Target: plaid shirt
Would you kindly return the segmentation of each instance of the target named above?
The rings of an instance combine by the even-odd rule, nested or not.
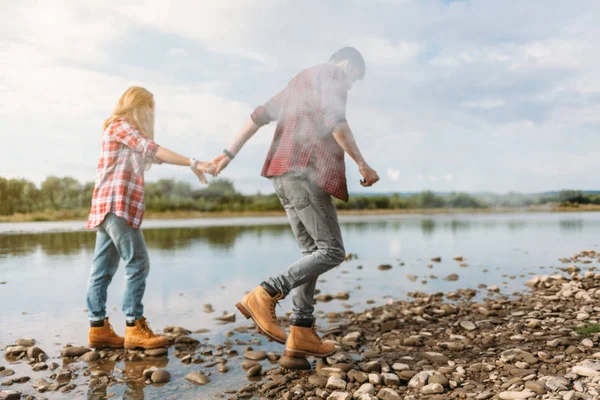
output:
[[[277,123],[273,141],[262,171],[262,176],[267,177],[279,176],[288,172],[309,169],[316,184],[334,197],[347,201],[348,193],[345,172],[344,151],[338,144],[332,134],[336,126],[340,123],[346,121],[345,112],[348,88],[344,80],[344,71],[333,64],[325,63],[305,70],[292,79],[284,90],[276,95],[265,104],[256,108],[251,116],[256,125],[263,126],[276,119]]]
[[[142,222],[144,211],[144,176],[145,166],[150,162],[159,162],[155,157],[155,153],[159,146],[153,141],[144,136],[136,127],[123,119],[119,119],[111,123],[107,128],[102,138],[100,159],[98,163],[97,172],[90,213],[86,227],[91,228],[96,227],[102,223],[107,213],[111,212],[122,218],[134,229],[138,229]]]

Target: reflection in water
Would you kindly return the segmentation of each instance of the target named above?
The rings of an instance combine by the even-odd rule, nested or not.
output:
[[[189,246],[194,241],[204,242],[211,248],[228,250],[234,247],[236,241],[245,234],[249,234],[260,237],[264,235],[280,235],[288,232],[292,234],[289,227],[285,226],[246,226],[195,228],[150,229],[143,232],[149,248],[166,250]],[[88,231],[35,234],[0,235],[0,257],[23,255],[32,253],[39,249],[46,255],[67,255],[76,253],[82,250],[94,251],[95,241],[95,231]]]
[[[560,222],[560,226],[561,230],[566,231],[579,231],[583,230],[583,221],[580,219],[576,220],[561,220]]]
[[[435,229],[435,221],[432,219],[425,219],[421,220],[421,230],[423,234],[427,236],[431,236],[433,233]]]
[[[465,231],[469,229],[470,227],[470,221],[464,220],[452,220],[450,224],[451,232],[455,233],[459,231]]]
[[[126,388],[122,398],[128,400],[144,400],[144,389],[149,386],[145,384],[146,379],[143,374],[144,370],[154,367],[161,368],[166,368],[169,362],[169,357],[162,357],[160,358],[150,358],[137,361],[124,361],[124,376],[121,377],[126,380]],[[93,377],[97,373],[111,375],[118,379],[121,370],[115,368],[118,364],[114,361],[103,361],[96,364],[90,364],[90,371]],[[95,400],[106,399],[109,394],[107,384],[89,388],[87,395],[87,400]]]
[[[522,230],[526,228],[526,222],[524,221],[510,221],[509,220],[508,225],[509,230],[514,231]]]

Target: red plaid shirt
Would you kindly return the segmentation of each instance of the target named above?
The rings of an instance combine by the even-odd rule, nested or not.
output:
[[[107,213],[111,212],[124,219],[130,227],[137,229],[141,224],[144,212],[144,175],[145,167],[150,162],[159,162],[155,157],[155,153],[159,146],[153,141],[144,136],[136,127],[123,119],[119,119],[111,123],[107,128],[102,138],[100,159],[98,163],[95,185],[87,228],[94,228],[102,223]]]
[[[273,141],[262,171],[262,176],[267,177],[279,176],[292,171],[310,169],[316,184],[330,194],[344,201],[349,200],[345,172],[344,151],[338,144],[332,134],[335,127],[346,120],[345,113],[348,87],[344,79],[344,71],[333,64],[327,63],[305,70],[292,79],[284,90],[276,95],[265,104],[256,108],[251,116],[256,125],[263,126],[276,119],[277,123]]]

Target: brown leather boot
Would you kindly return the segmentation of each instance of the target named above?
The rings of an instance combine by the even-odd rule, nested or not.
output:
[[[275,341],[281,344],[285,344],[287,337],[286,333],[277,323],[275,308],[279,300],[283,299],[284,296],[280,293],[275,291],[273,295],[269,294],[265,288],[261,285],[245,296],[242,299],[236,306],[245,317],[253,320],[259,331],[271,341]]]
[[[139,348],[150,349],[168,346],[168,340],[165,336],[155,335],[148,325],[146,319],[143,317],[135,321],[135,326],[126,326],[125,343],[125,348],[130,349]]]
[[[336,353],[336,348],[334,343],[330,341],[324,341],[317,335],[314,322],[302,323],[293,323],[290,327],[290,333],[288,337],[284,354],[290,357],[303,358],[307,356],[320,357],[326,357]]]
[[[90,327],[88,338],[88,348],[101,348],[105,347],[114,348],[123,348],[124,344],[124,338],[117,335],[110,324],[108,318],[104,318],[104,325],[101,327]]]

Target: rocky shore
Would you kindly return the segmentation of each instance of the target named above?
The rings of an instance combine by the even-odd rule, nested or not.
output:
[[[172,375],[165,367],[167,354],[194,369],[185,375],[186,385],[174,385],[168,399],[177,399],[197,385],[209,387],[215,374],[230,374],[231,365],[241,365],[249,382],[242,387],[228,389],[206,398],[333,399],[387,400],[450,399],[551,399],[555,400],[600,399],[600,276],[590,264],[600,261],[600,253],[586,251],[560,260],[563,264],[554,275],[537,276],[528,282],[522,293],[503,294],[495,287],[481,287],[445,293],[410,293],[408,300],[395,302],[361,312],[347,310],[321,315],[320,325],[329,327],[320,333],[327,339],[336,341],[340,351],[325,360],[292,359],[260,350],[263,340],[250,325],[238,325],[228,333],[228,339],[218,345],[199,341],[195,333],[181,327],[167,327],[163,330],[170,340],[170,348],[145,351],[92,351],[84,347],[65,347],[60,355],[48,355],[31,339],[22,339],[4,349],[4,362],[0,369],[0,399],[41,399],[53,392],[73,393],[74,399],[84,393],[97,393],[97,399],[111,398],[110,387],[119,384],[170,387]],[[44,377],[35,379],[15,374],[10,366],[16,363],[28,363],[32,371],[47,373]],[[346,297],[322,295],[321,301]],[[124,370],[114,366],[122,360],[126,366]],[[241,340],[236,335],[245,335],[251,340]],[[232,316],[228,315],[223,322],[231,322]],[[198,392],[194,398],[205,398]],[[587,265],[585,270],[575,265]]]

